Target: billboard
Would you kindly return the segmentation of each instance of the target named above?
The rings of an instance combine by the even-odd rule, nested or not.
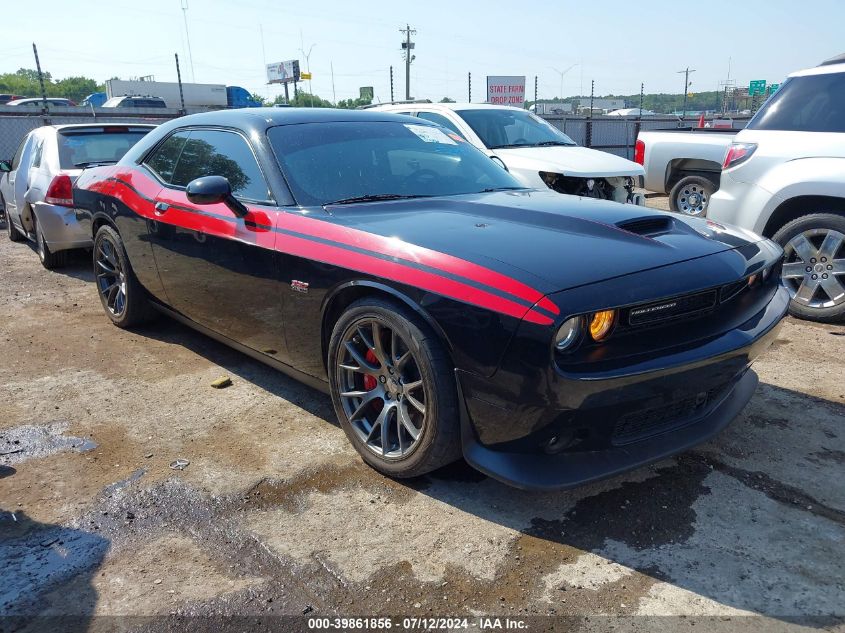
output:
[[[295,82],[300,80],[299,60],[290,60],[287,61],[269,64],[266,66],[267,78],[268,83],[286,83]]]
[[[525,97],[525,76],[487,76],[487,102],[492,104],[509,105],[519,107],[524,107]]]

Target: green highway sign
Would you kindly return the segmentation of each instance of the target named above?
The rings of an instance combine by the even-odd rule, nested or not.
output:
[[[765,94],[766,84],[766,80],[752,80],[749,85],[749,96],[754,96],[761,95]]]
[[[778,89],[780,84],[778,83],[774,83],[769,85],[769,93],[770,95],[775,93]]]

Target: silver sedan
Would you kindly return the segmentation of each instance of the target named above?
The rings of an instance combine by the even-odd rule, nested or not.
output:
[[[27,134],[21,142],[12,161],[0,161],[0,207],[5,210],[7,234],[11,241],[20,241],[27,238],[35,241],[41,263],[49,269],[64,265],[68,249],[92,247],[91,235],[79,228],[73,206],[72,184],[84,168],[96,165],[111,164],[120,160],[127,150],[151,130],[156,125],[134,124],[74,124],[39,127]]]

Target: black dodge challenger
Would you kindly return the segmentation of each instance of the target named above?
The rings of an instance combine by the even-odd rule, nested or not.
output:
[[[603,478],[681,451],[714,435],[734,418],[750,399],[758,381],[749,365],[771,344],[790,297],[779,281],[782,252],[774,243],[742,230],[638,207],[524,188],[495,162],[446,129],[414,118],[380,112],[301,109],[253,109],[193,115],[168,122],[145,137],[115,165],[90,168],[77,179],[74,196],[80,218],[91,227],[97,288],[107,316],[119,327],[135,326],[159,310],[330,394],[341,425],[366,463],[396,478],[420,475],[463,456],[471,465],[500,480],[523,488],[564,488]]]

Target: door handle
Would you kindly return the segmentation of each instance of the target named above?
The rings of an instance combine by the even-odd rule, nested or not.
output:
[[[170,206],[166,203],[162,202],[157,202],[154,206],[156,214],[161,215],[165,213],[169,210]]]

